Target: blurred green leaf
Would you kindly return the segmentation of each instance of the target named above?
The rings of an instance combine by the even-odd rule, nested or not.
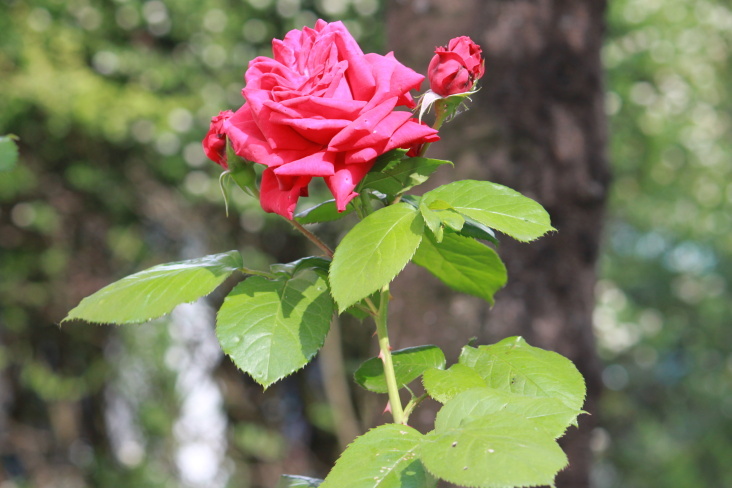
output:
[[[86,298],[64,318],[63,322],[78,319],[93,323],[108,323],[117,324],[140,323],[168,314],[178,305],[192,302],[212,292],[228,277],[243,266],[241,255],[236,250],[185,261],[162,264],[134,274],[113,283]]]

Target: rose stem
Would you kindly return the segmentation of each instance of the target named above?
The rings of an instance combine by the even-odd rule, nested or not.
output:
[[[439,130],[448,116],[447,103],[442,99],[435,102],[435,108],[436,118],[433,124],[432,129]],[[418,157],[423,157],[426,153],[431,143],[424,143],[418,155]]]
[[[299,223],[293,219],[294,220],[287,220],[301,233],[325,253],[328,257],[333,258],[334,253],[322,240],[312,233]]]
[[[399,424],[404,423],[404,414],[396,380],[390,345],[388,336],[387,325],[389,294],[389,285],[382,287],[378,312],[375,319],[379,346],[381,353],[390,404],[394,423]]]

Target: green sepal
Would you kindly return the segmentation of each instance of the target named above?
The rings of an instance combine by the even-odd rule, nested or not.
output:
[[[247,160],[241,157],[235,153],[230,142],[227,142],[227,161],[228,171],[235,183],[244,191],[251,195],[256,195],[258,192],[256,181],[255,163]]]

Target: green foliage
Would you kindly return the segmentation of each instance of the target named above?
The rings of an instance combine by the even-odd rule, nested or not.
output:
[[[583,377],[570,360],[556,353],[531,346],[520,337],[510,337],[490,346],[480,346],[476,348],[469,346],[464,347],[460,356],[459,363],[472,368],[483,378],[489,387],[504,391],[532,397],[546,397],[560,399],[568,408],[579,411],[584,403],[586,391]]]
[[[330,280],[331,292],[341,312],[386,285],[403,269],[413,256],[422,239],[424,231],[424,223],[418,211],[408,204],[398,203],[375,212],[353,227],[337,247],[330,270]]]
[[[380,164],[384,167],[375,167],[364,179],[358,188],[375,190],[391,197],[399,195],[423,183],[443,164],[453,164],[448,161],[418,157],[405,157],[401,159],[386,159]],[[395,149],[396,155],[402,156],[407,151]]]
[[[212,292],[229,276],[243,266],[241,256],[236,250],[186,261],[162,264],[131,275],[111,284],[83,300],[77,307],[70,311],[64,321],[79,319],[94,323],[110,323],[117,324],[140,323],[168,314],[178,305],[192,302]]]
[[[538,426],[544,429],[554,438],[560,437],[570,425],[574,423],[580,411],[569,408],[557,398],[534,397],[521,395],[491,388],[485,386],[465,390],[453,397],[439,412],[435,421],[435,430],[439,432],[459,427],[464,423],[503,410],[512,412],[532,421]]]
[[[16,137],[12,135],[0,136],[0,171],[8,171],[14,167],[18,158],[18,150],[15,141]]]
[[[216,332],[222,348],[237,366],[265,388],[306,365],[322,346],[329,329],[334,307],[328,291],[327,283],[322,274],[313,269],[306,268],[298,271],[291,277],[284,275],[272,280],[257,276],[252,277],[237,285],[226,298],[218,314]]]
[[[282,475],[276,487],[277,488],[317,488],[322,484],[323,480],[301,476],[286,475]]]
[[[423,376],[423,384],[428,394],[434,399],[444,404],[460,393],[478,387],[486,387],[487,385],[485,381],[474,369],[459,363],[456,363],[446,370],[435,369],[427,370]]]
[[[400,388],[404,387],[420,376],[427,370],[433,368],[442,369],[445,365],[445,356],[439,347],[431,345],[425,345],[393,351],[392,355],[397,383]],[[384,374],[383,361],[379,357],[366,360],[354,373],[354,377],[357,383],[367,390],[379,393],[387,393],[387,386]]]
[[[425,470],[416,453],[421,444],[423,437],[417,430],[405,425],[387,424],[373,429],[357,439],[346,449],[322,484],[320,488],[339,488],[343,487],[356,488],[433,488],[437,483]]]
[[[485,226],[495,229],[521,241],[531,241],[554,229],[550,224],[549,216],[541,205],[513,190],[491,182],[468,180],[464,180],[447,184],[429,192],[424,195],[422,202],[429,208],[432,202],[440,200],[444,202],[462,215],[472,219]]]
[[[335,199],[330,199],[297,213],[295,217],[298,222],[302,224],[308,224],[332,221],[337,220],[347,215],[353,211],[353,205],[349,204],[344,212],[339,212],[335,203]]]
[[[415,263],[425,268],[453,289],[482,298],[492,304],[494,303],[494,294],[505,285],[507,278],[506,268],[494,250],[472,239],[453,234],[446,234],[439,244],[429,233],[422,241],[414,257]]]
[[[542,429],[523,417],[508,411],[500,411],[464,423],[458,426],[451,426],[427,434],[419,450],[419,456],[428,471],[441,478],[462,486],[488,488],[500,488],[510,486],[528,486],[553,485],[555,474],[567,465],[567,458],[556,442]]]

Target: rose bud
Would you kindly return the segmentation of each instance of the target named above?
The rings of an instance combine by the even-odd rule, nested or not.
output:
[[[212,117],[209,130],[202,142],[204,151],[207,157],[214,162],[220,165],[225,169],[228,169],[226,153],[227,145],[227,140],[224,128],[224,122],[235,114],[230,110],[222,111],[216,116]]]
[[[451,40],[446,47],[437,47],[428,68],[428,76],[431,90],[441,96],[446,97],[452,95],[465,93],[471,90],[474,84],[484,73],[484,62],[481,48],[465,35]]]

